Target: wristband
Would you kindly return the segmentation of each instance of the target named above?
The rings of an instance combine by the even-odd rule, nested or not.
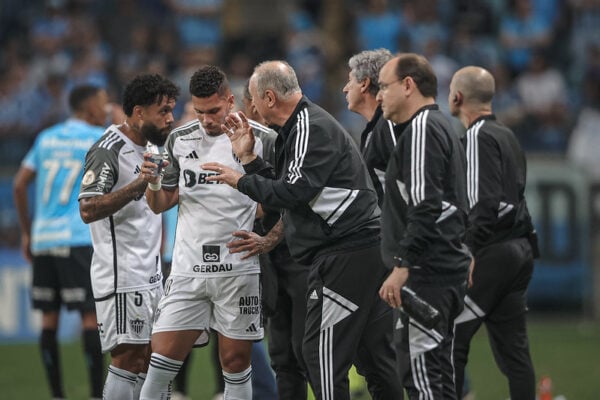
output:
[[[152,191],[157,191],[161,190],[161,182],[160,179],[158,183],[148,183],[148,188]]]

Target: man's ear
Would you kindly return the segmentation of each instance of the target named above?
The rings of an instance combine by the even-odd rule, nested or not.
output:
[[[368,77],[367,76],[360,84],[360,91],[361,93],[365,93],[368,91],[371,84],[371,79]]]
[[[267,102],[267,106],[272,107],[274,106],[276,101],[276,97],[275,93],[271,90],[268,90],[268,88],[265,92],[264,96],[265,96]]]
[[[459,92],[456,92],[453,98],[453,103],[456,105],[460,105],[462,102],[462,93],[458,91]]]

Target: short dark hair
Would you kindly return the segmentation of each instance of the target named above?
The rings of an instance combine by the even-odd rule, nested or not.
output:
[[[179,94],[179,90],[174,83],[159,74],[142,74],[137,76],[127,84],[124,91],[123,100],[123,111],[127,116],[131,116],[133,112],[133,108],[137,105],[142,106],[148,106],[154,104],[160,104],[165,96],[168,99],[177,99]]]
[[[420,55],[413,53],[403,53],[398,56],[398,60],[396,68],[396,74],[398,79],[401,80],[408,76],[410,76],[415,83],[421,94],[425,97],[437,98],[437,78],[430,64],[426,58]]]
[[[229,83],[225,73],[218,67],[211,65],[204,65],[191,76],[189,87],[190,94],[196,97],[204,98],[209,97],[217,93],[220,95],[224,95],[229,88]]]
[[[75,86],[70,92],[68,100],[69,106],[72,112],[77,112],[82,111],[85,101],[97,95],[103,89],[97,86],[87,84],[83,85]]]

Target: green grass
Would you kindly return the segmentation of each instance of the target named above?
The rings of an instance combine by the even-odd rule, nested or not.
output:
[[[600,398],[600,323],[533,318],[529,325],[531,348],[537,377],[544,375],[550,376],[553,382],[555,395],[563,394],[568,400],[590,400]],[[0,398],[19,400],[42,400],[50,398],[37,347],[34,343],[24,345],[0,345],[0,385],[3,389]],[[477,400],[504,400],[508,398],[507,382],[496,368],[484,329],[474,337],[468,368]],[[70,400],[83,400],[88,398],[87,376],[80,345],[76,342],[62,344],[61,349],[64,371],[65,389]],[[209,348],[195,350],[190,373],[190,387],[192,400],[210,400],[214,391],[213,368],[209,361]]]

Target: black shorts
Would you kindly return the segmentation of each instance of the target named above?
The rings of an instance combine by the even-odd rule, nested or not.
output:
[[[91,246],[78,247],[66,248],[68,254],[60,255],[51,254],[34,256],[33,261],[33,275],[32,300],[33,308],[45,311],[58,311],[64,303],[68,310],[95,311],[95,305],[91,286],[90,269],[93,250]]]

